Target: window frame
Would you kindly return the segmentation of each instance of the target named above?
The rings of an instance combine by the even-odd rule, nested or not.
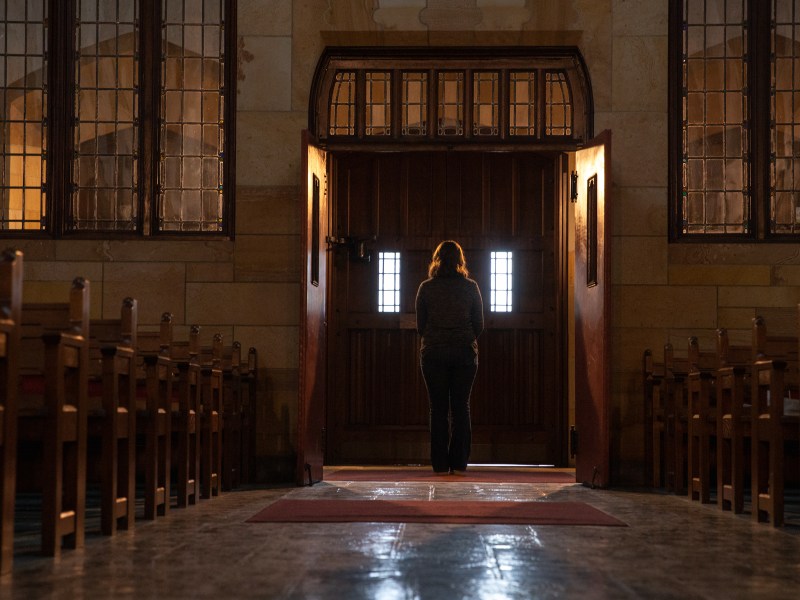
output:
[[[0,230],[0,237],[32,239],[204,239],[217,240],[234,238],[235,208],[235,173],[237,38],[237,0],[224,0],[224,78],[221,92],[224,96],[223,197],[222,229],[218,232],[200,231],[161,231],[158,226],[159,165],[160,157],[161,22],[162,0],[140,0],[138,16],[140,52],[138,67],[139,87],[139,189],[137,198],[138,214],[136,230],[130,231],[90,230],[70,230],[67,225],[73,185],[72,178],[75,72],[75,27],[77,20],[75,0],[48,0],[49,18],[47,22],[48,106],[45,116],[48,128],[46,157],[47,162],[44,186],[46,193],[44,226],[37,230]]]
[[[749,125],[748,147],[743,150],[749,157],[749,196],[750,226],[748,232],[739,234],[687,233],[682,232],[683,211],[682,204],[682,70],[683,0],[669,0],[668,79],[668,195],[669,201],[668,234],[670,242],[709,243],[800,242],[800,234],[772,233],[770,222],[770,204],[771,68],[772,2],[758,2],[751,0],[747,3],[747,18],[748,36],[746,53],[747,61],[747,104],[746,121]]]

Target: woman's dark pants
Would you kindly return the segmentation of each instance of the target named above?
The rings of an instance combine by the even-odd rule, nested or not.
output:
[[[446,472],[451,469],[456,470],[465,470],[469,459],[471,442],[470,410],[469,406],[471,390],[477,370],[477,357],[473,349],[468,346],[455,348],[426,348],[421,358],[421,366],[429,397],[430,409],[431,459],[433,470],[437,472]]]

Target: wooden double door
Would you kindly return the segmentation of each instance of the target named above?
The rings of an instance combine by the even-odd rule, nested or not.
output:
[[[327,372],[324,459],[327,464],[429,463],[428,400],[420,369],[414,307],[417,288],[425,277],[433,248],[444,239],[455,239],[463,246],[471,276],[479,283],[483,296],[486,329],[479,339],[480,363],[471,401],[473,432],[472,462],[543,464],[564,464],[565,458],[566,401],[563,397],[562,304],[563,203],[559,201],[562,155],[530,152],[435,151],[427,152],[337,152],[328,154],[330,235],[327,265]],[[513,270],[510,312],[492,310],[491,252],[510,252]],[[380,253],[399,254],[399,309],[395,312],[379,311],[380,282],[392,284],[395,278],[380,276]]]

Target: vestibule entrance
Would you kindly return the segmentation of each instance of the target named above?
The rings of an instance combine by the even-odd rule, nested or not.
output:
[[[334,239],[357,239],[367,247],[362,256],[350,245],[335,246],[329,271],[327,460],[334,464],[373,463],[426,463],[428,459],[428,400],[419,367],[414,305],[417,287],[425,277],[433,248],[443,239],[456,239],[464,248],[472,278],[479,283],[484,297],[486,329],[479,341],[480,364],[472,398],[473,447],[472,460],[480,462],[561,464],[564,460],[563,435],[566,404],[562,401],[561,378],[562,367],[559,319],[559,249],[558,156],[552,154],[525,152],[331,152],[330,206]],[[398,302],[387,307],[380,296],[393,293]],[[499,290],[491,265],[504,277]],[[501,262],[492,253],[503,253]]]
[[[309,133],[305,134],[302,154],[306,176],[304,224],[298,432],[298,484],[320,480],[324,464],[428,463],[428,401],[419,366],[414,300],[434,248],[442,239],[456,239],[465,249],[469,269],[483,291],[486,328],[479,341],[480,364],[472,398],[473,462],[566,465],[574,452],[577,480],[598,485],[608,484],[609,295],[605,192],[609,137],[587,144],[591,131],[591,93],[583,62],[575,49],[509,51],[504,63],[493,52],[469,49],[394,49],[402,58],[385,49],[328,50],[319,63],[312,92]],[[568,376],[570,348],[574,349],[575,377]],[[574,389],[574,422],[567,398]],[[574,313],[570,308],[570,282],[574,282]],[[567,435],[573,422],[576,435]]]

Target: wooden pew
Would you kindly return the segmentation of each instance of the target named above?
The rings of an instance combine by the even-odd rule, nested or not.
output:
[[[200,478],[201,434],[200,425],[202,381],[201,368],[198,358],[200,349],[199,340],[200,328],[194,325],[190,327],[188,344],[174,342],[171,360],[177,371],[177,395],[173,394],[172,403],[173,464],[175,469],[177,488],[177,507],[184,507],[197,502],[200,496]]]
[[[750,402],[750,366],[754,346],[731,347],[726,328],[717,329],[717,351],[719,363],[716,382],[716,391],[718,407],[717,434],[717,503],[721,510],[730,510],[736,514],[743,512],[745,476],[749,470],[745,458],[745,440],[750,438],[750,412],[745,410],[745,404]]]
[[[665,374],[662,381],[661,392],[665,413],[664,417],[665,425],[664,443],[662,452],[664,459],[664,479],[666,489],[677,494],[685,494],[687,490],[688,403],[686,383],[689,371],[689,365],[688,358],[679,358],[674,356],[674,350],[671,344],[665,344],[664,363]]]
[[[23,270],[23,256],[21,252],[12,250],[4,250],[0,256],[0,576],[11,572],[13,563],[14,517],[16,485],[17,421],[17,403],[19,380],[19,366]]]
[[[222,361],[223,357],[223,336],[217,333],[213,337],[212,348],[202,348],[200,357],[201,369],[201,416],[200,420],[201,436],[201,498],[207,499],[219,494],[221,490],[222,452],[222,423],[221,419],[222,409],[223,379]]]
[[[62,546],[79,549],[84,543],[89,352],[89,281],[77,277],[72,283],[69,302],[64,304],[24,304],[22,310],[23,325],[20,358],[21,388],[19,410],[18,484],[29,483],[28,476],[40,474],[43,493],[42,518],[42,550],[45,555],[58,556]],[[39,447],[40,456],[35,455]]]
[[[257,399],[258,367],[257,352],[255,348],[251,347],[248,352],[246,366],[243,370],[242,383],[241,428],[241,453],[242,457],[241,474],[241,480],[246,483],[251,483],[255,481],[254,450],[256,446],[255,441],[255,424]]]
[[[752,387],[751,428],[752,435],[751,454],[752,518],[757,521],[766,521],[777,527],[784,526],[784,492],[786,475],[787,449],[791,449],[796,455],[800,437],[800,417],[784,413],[784,400],[788,393],[797,398],[799,386],[798,381],[797,339],[768,339],[765,326],[758,332],[760,349],[753,363],[751,382]],[[784,348],[785,355],[779,355]],[[786,347],[787,342],[794,348]]]
[[[665,442],[664,437],[666,429],[665,406],[661,392],[665,371],[663,362],[655,362],[651,349],[646,349],[643,354],[643,370],[642,368],[645,423],[645,437],[644,441],[645,453],[645,478],[653,488],[664,487],[662,476],[664,471],[662,461],[662,451]]]
[[[235,489],[241,484],[242,466],[243,459],[242,452],[242,409],[244,381],[246,374],[247,366],[241,363],[241,344],[235,340],[230,347],[225,349],[222,362],[223,378],[222,409],[222,489],[227,490]]]
[[[140,365],[137,387],[137,430],[144,439],[144,450],[139,471],[144,473],[144,518],[149,520],[168,515],[170,506],[172,415],[173,392],[178,389],[174,384],[175,367],[172,360],[173,330],[173,316],[166,311],[161,317],[159,331],[155,333],[140,333],[138,337]]]
[[[92,320],[90,324],[91,333],[90,360],[92,367],[89,389],[90,398],[89,427],[90,444],[96,440],[100,441],[99,454],[93,462],[99,463],[101,487],[101,528],[104,535],[112,535],[118,528],[129,529],[134,527],[136,487],[136,358],[137,336],[137,301],[128,297],[122,301],[120,319]]]
[[[688,497],[693,500],[698,500],[703,503],[710,503],[712,451],[715,450],[717,427],[717,405],[715,389],[715,378],[718,361],[717,352],[702,352],[699,347],[698,339],[694,336],[689,338],[687,354],[689,363],[689,372],[687,378],[688,415],[687,422],[687,439]]]

